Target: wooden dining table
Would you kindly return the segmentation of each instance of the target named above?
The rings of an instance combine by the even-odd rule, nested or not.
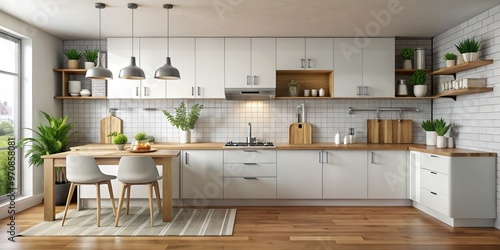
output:
[[[55,183],[56,167],[66,167],[66,156],[71,155],[86,155],[94,157],[98,165],[118,165],[120,158],[124,156],[147,156],[152,157],[157,165],[161,165],[163,174],[162,183],[163,200],[162,207],[163,221],[166,222],[172,221],[172,173],[171,164],[172,158],[178,157],[180,154],[180,150],[159,150],[152,152],[147,152],[135,153],[124,150],[120,151],[116,150],[82,150],[78,151],[70,151],[43,156],[44,162],[44,221],[55,221]]]

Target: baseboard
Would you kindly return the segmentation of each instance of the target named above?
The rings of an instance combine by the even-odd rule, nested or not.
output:
[[[453,227],[495,227],[495,219],[493,218],[452,218],[442,214],[426,206],[416,202],[413,202],[413,206],[418,209],[439,220]]]
[[[9,215],[9,211],[15,211],[15,213],[18,213],[42,203],[43,198],[44,196],[42,192],[41,194],[39,194],[27,197],[18,197],[15,199],[15,203],[11,206],[10,202],[6,202],[5,204],[0,205],[0,219],[2,219],[16,214],[13,213]]]

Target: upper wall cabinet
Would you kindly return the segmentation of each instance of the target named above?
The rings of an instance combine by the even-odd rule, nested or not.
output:
[[[277,70],[332,70],[334,61],[333,58],[333,38],[277,38]]]
[[[196,38],[195,75],[196,85],[192,90],[195,94],[197,98],[225,98],[224,89],[224,38]]]
[[[275,88],[276,84],[276,38],[225,38],[225,88]]]
[[[394,72],[395,42],[394,38],[334,38],[334,97],[395,97],[395,77]]]
[[[176,67],[179,70],[181,79],[175,80],[167,80],[167,98],[194,98],[196,93],[194,93],[195,83],[195,38],[170,38],[170,55],[172,63],[172,66]]]

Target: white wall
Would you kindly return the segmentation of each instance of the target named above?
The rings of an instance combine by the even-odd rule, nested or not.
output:
[[[500,153],[500,54],[500,5],[499,5],[435,37],[433,42],[434,54],[434,68],[445,68],[444,54],[448,52],[459,53],[453,45],[462,39],[474,36],[482,42],[480,53],[480,59],[494,59],[494,64],[462,72],[457,74],[457,79],[466,78],[487,78],[487,86],[495,88],[493,92],[460,96],[454,101],[450,99],[439,99],[434,101],[434,117],[444,119],[453,123],[457,147],[478,150]],[[497,214],[496,227],[500,229],[500,192],[500,178],[497,178]],[[434,79],[435,85],[441,81],[451,80],[452,76],[439,76]],[[500,177],[500,159],[497,155],[497,177]]]

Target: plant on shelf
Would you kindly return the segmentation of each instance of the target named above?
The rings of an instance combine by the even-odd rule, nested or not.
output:
[[[112,140],[113,144],[115,144],[117,150],[123,150],[124,146],[128,141],[128,137],[125,135],[121,133],[115,132],[111,132],[106,136],[114,138]]]
[[[415,96],[418,97],[422,97],[426,95],[427,89],[426,81],[427,79],[425,70],[416,70],[414,74],[410,76],[410,80],[409,78],[411,84],[414,85],[413,90]]]
[[[434,122],[431,120],[426,120],[422,122],[421,126],[424,130],[425,131],[435,131],[435,129]]]
[[[465,38],[458,42],[458,44],[455,44],[456,49],[461,53],[465,62],[473,61],[477,61],[478,60],[478,56],[477,52],[479,51],[481,43],[474,37],[470,38]]]
[[[141,132],[137,133],[135,136],[134,134],[134,139],[139,141],[143,140],[147,140],[147,134],[143,132]]]
[[[90,50],[92,49],[86,49],[83,53],[83,54],[86,59],[85,65],[85,69],[89,69],[95,67],[95,61],[96,61],[98,57],[99,49],[95,48],[97,49]]]
[[[78,68],[78,61],[83,55],[83,53],[79,52],[74,49],[70,49],[68,50],[63,50],[63,54],[68,58],[68,68],[70,69],[74,69]]]
[[[457,55],[453,53],[447,53],[444,55],[444,59],[446,62],[447,67],[450,67],[455,65],[456,63]]]
[[[434,121],[430,120],[424,120],[421,125],[426,134],[426,145],[436,145],[436,141],[437,135],[435,131],[435,126]]]
[[[441,118],[440,119],[436,119],[434,122],[434,124],[437,136],[437,140],[436,145],[437,148],[445,148],[446,146],[446,139],[444,136],[448,131],[451,126],[451,124],[446,124],[448,123]]]
[[[165,110],[162,110],[163,114],[167,117],[167,119],[171,124],[173,126],[181,130],[181,135],[180,139],[181,143],[190,143],[190,130],[194,129],[197,121],[204,106],[200,104],[195,104],[191,107],[188,113],[185,103],[181,102],[178,108],[175,108],[175,116]]]
[[[405,48],[401,50],[400,54],[403,60],[403,69],[412,69],[412,63],[411,61],[413,58],[415,50],[412,48]]]

